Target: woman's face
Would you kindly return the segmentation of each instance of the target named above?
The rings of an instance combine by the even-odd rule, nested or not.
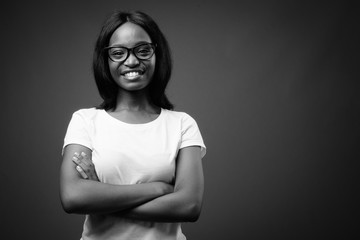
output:
[[[121,62],[115,62],[110,59],[108,61],[110,72],[114,80],[120,88],[126,91],[135,91],[145,89],[149,84],[152,78],[155,68],[155,54],[153,54],[151,58],[146,60],[141,60],[137,58],[131,50],[126,60]],[[110,47],[116,46],[128,48],[130,49],[144,43],[151,43],[151,39],[144,29],[137,25],[129,22],[123,24],[118,28],[115,31],[111,37],[109,43]]]

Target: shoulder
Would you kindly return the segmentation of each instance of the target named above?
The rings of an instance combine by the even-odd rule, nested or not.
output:
[[[80,109],[74,112],[73,112],[70,123],[71,121],[74,125],[76,123],[79,125],[83,124],[87,125],[92,123],[96,120],[103,110],[101,109],[97,109],[94,107],[92,108],[86,108]]]
[[[172,118],[177,119],[177,121],[180,125],[181,133],[181,138],[180,149],[185,147],[192,146],[200,146],[201,148],[201,157],[205,156],[206,151],[206,147],[203,140],[200,130],[197,123],[194,118],[187,113],[185,112],[171,111],[167,110],[168,115]]]
[[[167,117],[183,121],[185,120],[185,121],[189,119],[193,119],[188,113],[180,111],[168,110],[164,110],[166,113]]]
[[[168,121],[180,124],[181,128],[184,129],[192,126],[196,126],[197,128],[197,124],[195,119],[187,113],[186,112],[169,110],[165,110],[166,114],[166,117],[167,121]]]
[[[102,111],[104,110],[100,109],[97,109],[94,107],[92,108],[86,108],[80,109],[76,111],[73,113],[73,117],[78,116],[76,117],[81,117],[81,118],[89,120],[92,119]]]

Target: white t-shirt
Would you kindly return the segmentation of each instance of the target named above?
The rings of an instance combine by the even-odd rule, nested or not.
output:
[[[92,158],[98,177],[101,182],[112,184],[136,184],[156,181],[171,182],[175,176],[175,162],[179,149],[189,146],[201,146],[201,157],[205,155],[206,149],[199,129],[194,119],[186,113],[161,109],[160,115],[153,121],[142,124],[131,124],[123,122],[109,115],[106,111],[101,109],[90,108],[76,111],[73,115],[68,127],[64,142],[64,147],[69,144],[80,144],[92,150]],[[182,232],[180,223],[163,223],[132,220],[109,214],[95,215],[86,215],[83,231],[82,240],[89,240],[137,239],[146,240],[182,240],[186,239]]]

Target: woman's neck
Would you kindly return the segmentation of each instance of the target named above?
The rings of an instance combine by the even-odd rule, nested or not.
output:
[[[148,94],[143,91],[136,91],[132,92],[124,91],[120,91],[117,98],[117,102],[116,107],[114,111],[115,112],[126,110],[129,111],[141,111],[152,112],[157,110],[150,102],[148,95]]]

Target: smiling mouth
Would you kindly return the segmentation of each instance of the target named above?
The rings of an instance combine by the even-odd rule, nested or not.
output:
[[[128,72],[124,74],[125,77],[132,78],[136,77],[142,74],[139,72],[134,72],[136,71],[132,72]]]
[[[143,75],[143,71],[137,70],[133,70],[135,71],[127,71],[121,74],[127,78],[134,79],[132,78],[136,78],[142,75]]]

